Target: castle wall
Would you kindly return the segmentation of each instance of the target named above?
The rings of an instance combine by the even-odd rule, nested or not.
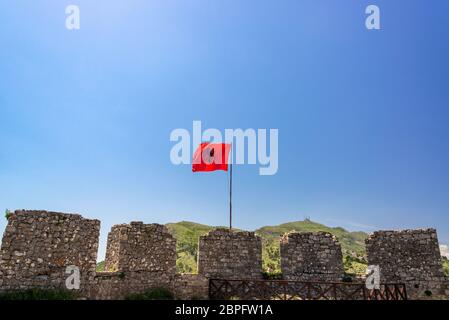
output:
[[[141,222],[132,222],[129,224],[122,224],[113,226],[108,236],[107,249],[105,263],[105,271],[132,271],[163,272],[172,275],[176,274],[176,239],[173,237],[165,226],[157,224],[144,224]]]
[[[105,266],[106,272],[95,272],[100,224],[98,220],[85,219],[79,215],[53,212],[17,210],[9,218],[0,249],[0,291],[35,288],[66,288],[65,283],[70,274],[65,273],[68,266],[79,267],[81,279],[79,297],[93,299],[122,299],[131,294],[144,292],[153,288],[167,288],[177,297],[185,299],[207,299],[209,278],[240,279],[262,279],[262,239],[252,232],[237,232],[226,229],[216,229],[199,238],[198,274],[176,274],[176,240],[163,225],[134,222],[112,226],[108,239]],[[448,282],[443,273],[437,235],[434,230],[377,231],[366,239],[367,258],[370,265],[380,265],[381,282],[406,283],[409,298],[416,299],[440,298],[449,296]],[[341,247],[334,235],[325,232],[309,233],[291,232],[280,238],[281,264],[284,279],[291,280],[328,282],[340,281],[344,272],[343,268]]]
[[[174,292],[173,284],[176,276],[165,272],[129,271],[116,272],[98,272],[90,289],[88,297],[91,299],[102,299],[106,300],[115,299],[123,299],[132,294],[138,294],[156,288],[164,288]]]
[[[8,219],[8,223],[3,236],[0,252],[0,288],[4,290],[36,287],[45,288],[65,288],[65,281],[70,274],[66,274],[66,267],[73,265],[80,269],[80,286],[82,291],[94,280],[95,274],[100,225],[100,221],[85,219],[79,215],[42,211],[34,211],[16,210]]]
[[[227,229],[221,228],[210,231],[207,235],[200,237],[199,241],[198,264],[198,273],[209,278],[250,279],[262,279],[262,245],[261,238],[252,232],[237,232]]]
[[[128,224],[114,225],[108,235],[105,265],[105,272],[97,273],[94,284],[89,295],[95,299],[121,299],[131,294],[143,292],[152,288],[165,288],[173,291],[173,284],[176,277],[176,241],[165,226],[157,224],[143,224],[143,222],[132,222]]]
[[[199,274],[178,274],[175,278],[173,285],[173,289],[176,296],[181,299],[208,299],[209,295],[209,279]]]
[[[429,293],[432,295],[440,295],[445,294],[446,286],[446,282],[442,266],[437,234],[435,229],[421,229],[419,230],[389,231],[377,231],[370,235],[366,240],[366,246],[368,262],[371,265],[378,265],[380,268],[381,282],[402,282],[406,283],[408,294],[412,297],[430,297]]]
[[[288,280],[311,281],[341,281],[344,273],[343,262],[341,247],[335,236],[326,232],[305,232],[301,233],[295,232],[284,234],[280,241],[281,267],[284,279]]]

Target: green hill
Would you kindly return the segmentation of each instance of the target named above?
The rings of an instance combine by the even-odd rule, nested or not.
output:
[[[197,262],[198,242],[199,236],[204,235],[214,228],[214,227],[186,221],[175,223],[170,223],[166,224],[167,227],[177,240],[177,268],[179,272],[188,273],[195,273],[196,271]]]
[[[280,273],[279,238],[284,234],[291,231],[304,232],[316,232],[321,231],[328,232],[336,236],[341,244],[344,258],[344,264],[346,272],[353,275],[358,274],[362,274],[366,271],[365,250],[364,241],[368,234],[362,232],[350,232],[340,227],[329,227],[307,219],[303,221],[291,222],[275,226],[268,226],[260,228],[255,231],[263,240],[263,267],[266,272],[271,273]]]
[[[266,226],[254,231],[263,239],[263,268],[266,273],[271,274],[276,274],[280,273],[279,237],[289,231],[308,232],[312,232],[323,231],[332,233],[337,237],[342,246],[345,269],[348,274],[362,274],[366,271],[365,251],[364,240],[368,235],[363,232],[351,232],[339,227],[332,228],[307,219],[303,221],[292,222],[274,226]],[[175,223],[169,223],[165,225],[177,239],[177,268],[179,272],[186,273],[195,273],[197,269],[198,238],[216,227],[185,221]]]
[[[263,227],[255,231],[259,235],[264,239],[277,241],[283,234],[290,231],[305,232],[312,232],[325,231],[334,234],[338,239],[342,247],[343,251],[355,253],[359,255],[365,255],[365,248],[364,241],[367,236],[367,234],[363,232],[350,232],[340,227],[333,228],[305,219],[307,220],[287,223],[276,226],[269,226]]]

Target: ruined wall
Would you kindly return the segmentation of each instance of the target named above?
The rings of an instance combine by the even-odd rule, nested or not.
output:
[[[154,224],[143,224],[143,222],[132,222],[129,224],[122,224],[113,226],[108,236],[107,250],[105,264],[105,271],[137,271],[162,272],[172,275],[176,274],[176,239],[172,236],[164,225]]]
[[[175,275],[169,274],[164,272],[130,271],[117,272],[98,272],[93,282],[88,295],[89,299],[102,299],[106,300],[113,299],[123,299],[132,294],[138,294],[156,288],[164,288],[174,292],[174,285]]]
[[[34,211],[16,210],[8,219],[8,223],[3,236],[0,254],[0,289],[4,290],[36,287],[47,288],[65,288],[65,280],[69,275],[65,273],[67,266],[74,265],[80,269],[81,289],[83,290],[94,281],[100,225],[100,221],[85,219],[79,215],[42,211]]]
[[[175,278],[173,285],[173,291],[178,298],[183,299],[208,299],[209,295],[209,279],[199,274],[178,274]]]
[[[311,281],[341,281],[344,273],[343,262],[341,247],[335,236],[326,232],[306,232],[302,233],[292,232],[284,235],[280,241],[281,267],[284,279],[290,280]]]
[[[208,294],[208,279],[200,275],[176,274],[176,241],[164,225],[135,222],[113,226],[108,236],[107,252],[105,266],[110,272],[95,272],[100,224],[98,220],[83,219],[80,215],[41,211],[20,211],[15,212],[8,220],[0,252],[0,291],[19,289],[40,288],[50,289],[55,288],[66,288],[65,281],[69,275],[66,271],[66,266],[75,265],[80,269],[81,287],[77,292],[79,298],[100,299],[122,299],[131,294],[143,292],[153,288],[167,288],[179,298],[193,298],[206,299]]]
[[[197,274],[177,274],[174,276],[168,276],[163,273],[158,274],[143,272],[98,272],[87,296],[89,299],[106,300],[111,300],[124,299],[131,294],[141,293],[156,288],[165,288],[172,292],[177,299],[208,299],[209,282],[207,278]]]
[[[120,246],[120,240],[122,229],[124,234],[123,237],[125,242],[126,236],[126,224],[122,225],[116,225],[112,226],[111,230],[108,234],[107,241],[106,253],[104,265],[104,270],[108,272],[114,272],[119,270]]]
[[[65,288],[66,266],[75,265],[81,270],[81,289],[78,297],[94,299],[122,299],[133,293],[141,293],[149,289],[163,287],[168,289],[179,298],[189,299],[193,298],[204,299],[208,297],[208,278],[245,279],[262,279],[262,240],[252,232],[235,232],[228,229],[216,229],[199,238],[198,267],[199,274],[176,274],[176,241],[165,226],[138,222],[113,226],[109,234],[105,266],[108,272],[95,273],[100,221],[83,219],[80,215],[41,211],[18,210],[9,218],[0,250],[0,291],[13,289],[44,288]],[[397,282],[406,284],[409,298],[418,299],[447,298],[449,294],[448,281],[443,275],[437,235],[434,229],[427,230],[377,231],[366,239],[368,263],[381,267],[381,282]],[[280,241],[281,263],[284,279],[308,281],[339,281],[343,275],[343,269],[341,248],[335,237],[328,233],[293,233],[282,236]]]
[[[90,293],[91,298],[98,299],[121,299],[133,293],[141,293],[152,288],[158,288],[162,287],[173,291],[173,286],[176,274],[176,241],[165,226],[157,224],[143,224],[143,222],[132,222],[128,224],[122,224],[113,226],[108,236],[105,264],[105,272],[98,273],[95,279],[95,283],[92,287]]]
[[[418,230],[390,231],[376,231],[365,240],[368,260],[369,265],[379,265],[381,274],[381,282],[406,282],[408,295],[413,298],[444,294],[446,289],[445,282],[436,230],[434,229],[420,229]]]
[[[221,228],[210,231],[206,236],[201,236],[199,240],[198,263],[198,273],[209,278],[250,279],[258,279],[262,278],[262,245],[261,238],[252,232],[237,232],[227,229]]]

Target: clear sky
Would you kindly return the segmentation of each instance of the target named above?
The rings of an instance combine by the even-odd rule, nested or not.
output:
[[[41,209],[77,213],[102,220],[100,259],[104,254],[105,239],[112,224],[136,221],[163,223],[187,220],[214,225],[227,225],[227,182],[225,172],[193,174],[189,165],[174,166],[170,161],[170,132],[177,128],[191,129],[193,120],[200,120],[206,128],[279,128],[279,172],[273,176],[259,176],[257,165],[240,165],[234,169],[234,225],[249,230],[264,226],[309,218],[325,224],[359,230],[437,227],[441,244],[449,242],[449,7],[448,0],[326,0],[225,0],[156,1],[118,0],[1,0],[0,5],[0,209]],[[81,8],[81,30],[70,31],[65,28],[65,6],[76,3]],[[381,8],[381,31],[365,29],[365,7],[374,3]],[[0,218],[0,230],[4,229],[7,220]]]

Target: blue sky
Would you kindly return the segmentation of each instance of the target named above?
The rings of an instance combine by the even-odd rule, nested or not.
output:
[[[102,220],[100,259],[104,254],[105,239],[112,224],[138,221],[162,223],[186,220],[215,225],[227,225],[227,182],[225,173],[192,174],[190,166],[173,166],[170,161],[170,132],[178,127],[191,130],[192,120],[201,120],[205,128],[279,128],[279,172],[273,176],[259,176],[256,165],[237,166],[234,171],[234,223],[237,228],[252,229],[306,218],[352,230],[364,230],[436,227],[442,244],[449,242],[449,6],[446,0],[423,1],[343,0],[157,1],[115,0],[105,1],[3,0],[0,6],[0,209],[41,209],[77,213]],[[370,3],[380,6],[382,31],[370,31],[365,28],[365,9]],[[76,3],[81,8],[81,30],[70,31],[65,28],[65,6]],[[0,218],[0,230],[4,229],[7,220]]]

